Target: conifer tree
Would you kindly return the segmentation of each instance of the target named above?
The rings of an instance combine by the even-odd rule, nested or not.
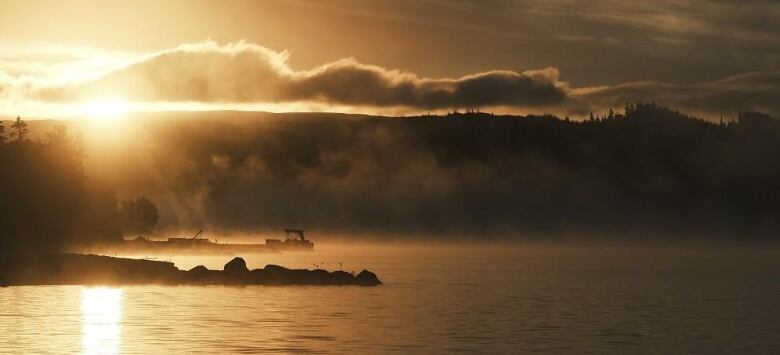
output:
[[[19,141],[23,141],[28,133],[29,133],[28,124],[24,121],[18,116],[16,120],[11,126],[12,129],[11,136],[16,138],[18,142]]]

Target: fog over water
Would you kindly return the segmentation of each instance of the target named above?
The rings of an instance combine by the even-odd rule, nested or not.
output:
[[[780,119],[757,113],[743,113],[739,121],[710,122],[653,104],[628,104],[623,112],[581,121],[551,116],[498,116],[476,113],[401,118],[321,113],[192,112],[170,113],[134,113],[115,125],[96,129],[69,122],[75,134],[84,134],[87,186],[103,183],[114,189],[120,199],[148,196],[160,210],[159,232],[196,231],[203,228],[210,233],[276,232],[286,227],[298,227],[324,234],[393,236],[420,235],[431,237],[472,236],[476,239],[525,236],[608,236],[624,239],[674,238],[773,239],[780,227],[775,217],[780,209],[777,190],[780,170],[764,158],[780,154]],[[35,122],[33,131],[45,132],[58,122]]]
[[[445,354],[456,353],[523,354],[780,354],[780,81],[780,0],[326,0],[133,0],[0,0],[0,354],[247,354],[266,353]]]

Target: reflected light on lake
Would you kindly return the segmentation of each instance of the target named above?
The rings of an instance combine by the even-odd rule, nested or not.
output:
[[[363,354],[388,353],[562,353],[631,354],[635,353],[752,354],[779,353],[780,308],[777,301],[780,290],[776,275],[780,267],[780,252],[776,246],[757,248],[732,247],[697,249],[676,246],[632,249],[616,246],[555,246],[526,244],[515,246],[380,246],[362,248],[348,245],[318,246],[314,253],[257,254],[245,257],[250,269],[273,263],[299,268],[323,263],[328,268],[342,264],[348,272],[364,265],[377,272],[385,283],[378,287],[324,286],[184,286],[138,285],[115,288],[96,288],[77,286],[38,286],[0,287],[0,354],[66,354],[91,353],[156,354],[352,353]],[[202,264],[220,270],[227,256],[193,257],[172,258],[183,269]]]
[[[118,354],[120,350],[121,334],[120,324],[122,317],[122,290],[117,288],[84,288],[81,293],[82,331],[82,345],[84,354]]]

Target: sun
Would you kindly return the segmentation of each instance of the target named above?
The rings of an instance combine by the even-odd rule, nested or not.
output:
[[[120,98],[105,99],[107,100],[94,101],[86,103],[84,109],[86,116],[94,120],[116,120],[120,118],[129,111],[128,105],[126,101]]]

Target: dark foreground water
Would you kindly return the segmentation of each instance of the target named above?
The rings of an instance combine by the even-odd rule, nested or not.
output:
[[[439,248],[416,246],[347,247],[318,245],[318,252],[248,256],[250,269],[274,262],[294,267],[312,267],[315,263],[329,269],[359,270],[361,266],[376,271],[385,284],[379,287],[242,287],[138,286],[115,288],[91,288],[74,286],[12,287],[0,288],[0,353],[90,353],[111,354],[300,352],[417,353],[483,352],[494,353],[676,353],[771,354],[780,352],[780,252],[775,248],[638,248],[519,245],[511,246]],[[229,257],[172,257],[179,267],[188,268],[200,263],[219,269]]]

